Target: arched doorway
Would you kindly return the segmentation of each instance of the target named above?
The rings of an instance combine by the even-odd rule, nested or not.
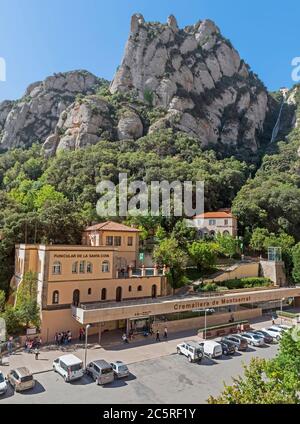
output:
[[[122,287],[118,287],[116,290],[116,300],[117,302],[121,302],[122,300]]]
[[[153,285],[152,288],[152,298],[156,298],[157,296],[157,285]]]
[[[77,307],[79,306],[80,300],[80,292],[78,289],[74,291],[73,294],[73,305]]]

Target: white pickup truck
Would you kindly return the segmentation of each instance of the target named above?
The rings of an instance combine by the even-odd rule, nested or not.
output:
[[[189,362],[193,362],[200,361],[203,357],[203,348],[195,341],[187,341],[189,342],[184,342],[178,345],[177,346],[177,353],[183,355],[184,355],[188,358]]]

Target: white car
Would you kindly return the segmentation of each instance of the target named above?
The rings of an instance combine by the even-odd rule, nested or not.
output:
[[[4,395],[6,393],[7,389],[7,384],[5,379],[1,371],[0,372],[0,395]]]
[[[263,346],[265,343],[263,336],[258,335],[258,334],[247,332],[241,334],[242,337],[247,340],[248,344],[255,346]]]
[[[70,381],[78,379],[82,377],[84,373],[82,360],[72,354],[67,354],[69,355],[64,355],[54,360],[53,365],[53,370],[58,373],[63,377],[65,382],[70,382]]]
[[[193,362],[200,361],[203,357],[203,348],[195,341],[187,341],[189,342],[184,342],[178,345],[177,346],[177,353],[180,354],[184,355],[188,358],[189,362]]]
[[[271,336],[276,340],[279,341],[282,336],[283,329],[276,326],[270,326],[272,327],[263,328],[262,330]]]
[[[281,325],[276,325],[276,327],[280,328],[284,331],[287,331],[291,329],[292,328],[294,327],[288,325],[280,324]]]

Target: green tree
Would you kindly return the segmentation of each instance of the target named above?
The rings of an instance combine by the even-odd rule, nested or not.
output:
[[[16,308],[20,321],[24,323],[27,328],[31,324],[39,328],[40,322],[40,312],[37,301],[37,275],[32,272],[28,272],[24,274],[23,279],[19,287],[17,295]]]
[[[6,297],[5,291],[1,290],[0,291],[0,312],[1,314],[4,310],[5,309]]]
[[[197,268],[199,272],[203,272],[206,270],[214,267],[216,263],[218,246],[215,242],[199,241],[195,241],[189,246],[188,250],[189,256],[192,261]]]
[[[286,388],[284,375],[285,369],[278,370],[278,372],[275,376],[267,361],[259,358],[252,358],[250,365],[244,367],[244,376],[233,379],[233,385],[225,385],[225,389],[221,395],[217,397],[211,397],[207,400],[209,404],[290,404],[299,403],[299,398],[295,387],[291,390]]]
[[[300,282],[300,243],[297,243],[294,247],[292,251],[292,255],[293,267],[292,276],[295,282],[298,283]]]
[[[179,248],[178,241],[173,238],[172,236],[161,241],[159,245],[154,248],[153,257],[154,261],[161,267],[166,265],[170,268],[169,275],[169,281],[171,285],[174,289],[181,286],[183,281],[184,272],[187,262],[187,254]]]
[[[216,242],[218,243],[219,248],[219,252],[225,256],[231,258],[237,254],[239,250],[238,245],[238,241],[233,236],[229,235],[225,235],[218,233],[216,238]]]

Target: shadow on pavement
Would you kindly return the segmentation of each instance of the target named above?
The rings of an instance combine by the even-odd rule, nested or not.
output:
[[[20,392],[20,395],[34,395],[42,393],[46,391],[44,387],[41,383],[36,380],[35,387],[33,389],[27,390],[23,392]]]

